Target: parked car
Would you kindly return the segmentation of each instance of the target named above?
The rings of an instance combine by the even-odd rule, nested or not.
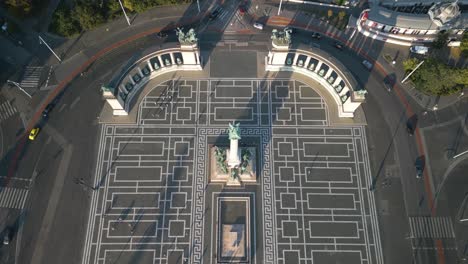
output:
[[[372,70],[373,64],[367,60],[363,60],[362,62],[363,66],[369,70],[370,72],[371,68]]]
[[[263,24],[259,22],[255,22],[253,25],[253,27],[259,29],[259,30],[263,30],[264,26]]]
[[[312,32],[312,33],[311,37],[315,39],[320,40],[321,38],[321,34],[320,34],[316,32]]]
[[[343,44],[339,42],[334,42],[334,47],[340,50],[343,50],[344,48],[344,44]]]
[[[421,46],[415,45],[410,47],[410,52],[422,55],[426,55],[429,51],[429,48],[425,46]]]

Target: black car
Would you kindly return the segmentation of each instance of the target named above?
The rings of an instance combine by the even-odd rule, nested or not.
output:
[[[168,34],[162,31],[156,34],[157,38],[161,38],[160,39],[164,38],[168,36]]]
[[[394,86],[396,83],[395,77],[393,75],[389,75],[385,77],[383,81],[384,85],[388,92],[391,92],[393,90]]]
[[[344,48],[344,44],[343,44],[339,42],[335,42],[334,45],[334,47],[340,50],[343,50]]]
[[[222,9],[223,8],[219,7],[213,11],[209,16],[209,20],[214,20],[220,13]]]
[[[425,161],[424,156],[420,156],[422,157],[418,157],[415,162],[416,174],[416,178],[421,178],[423,175],[423,173],[425,165]]]
[[[49,113],[51,112],[55,105],[56,104],[51,103],[47,105],[45,109],[44,109],[42,113],[43,117],[48,117]]]
[[[319,40],[321,39],[321,34],[317,33],[318,32],[313,32],[312,34],[312,38]]]

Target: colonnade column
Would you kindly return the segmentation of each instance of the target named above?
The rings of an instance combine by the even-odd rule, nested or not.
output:
[[[320,61],[318,61],[317,65],[314,70],[315,73],[318,73],[323,63]]]
[[[153,72],[154,70],[153,66],[151,65],[151,61],[149,60],[148,59],[147,64],[150,70],[150,72]]]

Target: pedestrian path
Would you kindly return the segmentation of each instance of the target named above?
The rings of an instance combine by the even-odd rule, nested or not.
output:
[[[43,69],[43,67],[42,66],[38,67],[32,66],[27,66],[20,83],[21,87],[26,88],[37,88],[40,81]]]
[[[2,208],[6,208],[21,209],[24,207],[29,190],[25,189],[14,188],[4,187],[0,187],[0,207]]]
[[[455,236],[451,219],[448,217],[410,217],[410,230],[412,238],[454,238]]]
[[[17,109],[13,106],[11,105],[9,101],[4,101],[6,102],[0,103],[0,123],[5,120],[17,113]]]

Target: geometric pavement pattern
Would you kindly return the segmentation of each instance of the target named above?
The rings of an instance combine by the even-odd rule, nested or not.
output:
[[[327,105],[315,90],[300,82],[288,79],[206,79],[202,80],[171,80],[159,84],[145,96],[139,106],[137,125],[106,124],[102,126],[95,179],[98,190],[93,193],[83,263],[214,263],[211,232],[214,228],[205,212],[209,210],[208,183],[208,152],[210,140],[227,136],[227,122],[240,122],[242,137],[260,139],[258,187],[254,191],[260,203],[252,212],[260,222],[252,229],[258,231],[257,242],[259,246],[252,248],[252,263],[298,263],[302,264],[323,263],[383,263],[373,192],[368,191],[371,180],[365,130],[363,126],[329,126]]]

